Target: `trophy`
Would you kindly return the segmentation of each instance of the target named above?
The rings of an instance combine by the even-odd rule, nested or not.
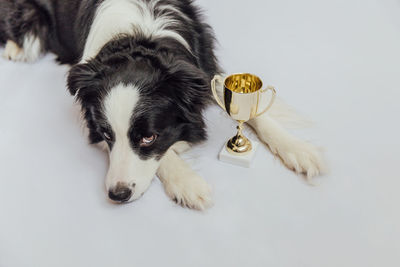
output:
[[[258,143],[254,141],[253,142],[243,135],[243,127],[244,123],[263,114],[268,111],[274,102],[276,95],[276,89],[272,86],[268,86],[262,90],[263,84],[260,78],[254,75],[247,73],[235,74],[229,76],[224,79],[217,74],[212,81],[211,86],[214,97],[219,105],[226,111],[231,118],[239,122],[237,134],[228,141],[226,145],[222,150],[219,156],[220,160],[226,162],[240,165],[245,167],[249,167],[254,156]],[[222,90],[223,102],[217,94],[217,82],[220,86],[220,93]],[[268,103],[265,98],[271,90],[271,96]]]

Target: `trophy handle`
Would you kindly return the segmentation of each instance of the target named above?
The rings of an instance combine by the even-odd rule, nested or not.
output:
[[[256,117],[260,116],[267,112],[270,109],[274,102],[276,97],[276,91],[275,87],[271,86],[268,86],[266,89],[262,90],[262,93],[266,93],[267,91],[271,90],[272,94],[271,100],[267,107],[261,112],[256,115]]]
[[[211,82],[211,87],[213,95],[215,99],[218,104],[222,109],[226,110],[226,109],[222,102],[218,96],[217,92],[216,91],[216,82],[218,81],[222,83],[223,77],[219,75],[215,75]]]

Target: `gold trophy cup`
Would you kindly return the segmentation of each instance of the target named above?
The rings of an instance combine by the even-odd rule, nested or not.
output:
[[[274,102],[276,95],[276,91],[273,86],[269,86],[265,89],[262,89],[263,84],[260,78],[254,75],[247,73],[241,73],[228,76],[224,79],[217,74],[212,81],[211,85],[213,94],[217,102],[229,115],[231,117],[239,122],[238,131],[236,135],[227,142],[226,149],[230,154],[237,156],[248,155],[253,149],[251,141],[243,135],[242,131],[244,123],[263,114],[268,111]],[[223,86],[222,96],[224,101],[221,101],[217,93],[217,83]],[[272,94],[269,103],[265,103],[264,95],[270,90]]]

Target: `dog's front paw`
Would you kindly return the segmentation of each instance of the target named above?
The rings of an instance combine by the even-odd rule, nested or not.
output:
[[[282,148],[271,149],[274,154],[278,155],[283,162],[288,168],[293,170],[297,173],[306,175],[308,180],[324,172],[325,166],[320,150],[312,144],[298,140]]]
[[[16,61],[20,61],[23,57],[23,49],[19,47],[16,43],[10,40],[8,40],[6,44],[5,49],[3,55],[4,58],[9,60]]]
[[[8,40],[5,47],[3,56],[4,58],[12,61],[27,62],[34,62],[40,57],[41,53],[41,45],[39,39],[31,35],[24,36],[24,44],[22,48],[16,43],[14,41]]]
[[[192,208],[192,209],[203,210],[212,206],[212,191],[210,187],[207,182],[197,175],[192,173],[184,177],[171,181],[164,183],[166,194],[173,200],[178,204],[182,206]]]

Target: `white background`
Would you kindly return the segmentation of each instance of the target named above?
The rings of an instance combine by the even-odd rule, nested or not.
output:
[[[178,207],[167,198],[158,179],[154,181],[149,191],[137,202],[121,206],[112,205],[107,200],[103,185],[108,162],[104,153],[89,145],[82,135],[77,108],[65,88],[67,66],[56,66],[51,55],[31,65],[0,60],[0,267],[107,266],[244,266],[336,267],[400,266],[400,174],[400,129],[399,125],[400,103],[400,0],[338,0],[332,1],[310,0],[263,0],[203,0],[198,2],[205,9],[208,21],[214,28],[219,41],[218,56],[227,73],[244,71],[256,73],[266,81],[278,87],[280,97],[316,122],[314,128],[295,132],[323,148],[331,173],[315,180],[317,186],[310,186],[301,178],[287,170],[262,146],[251,170],[217,162],[217,155],[225,140],[233,134],[235,124],[214,106],[206,112],[210,136],[209,141],[185,156],[193,166],[214,188],[215,206],[203,213]]]

